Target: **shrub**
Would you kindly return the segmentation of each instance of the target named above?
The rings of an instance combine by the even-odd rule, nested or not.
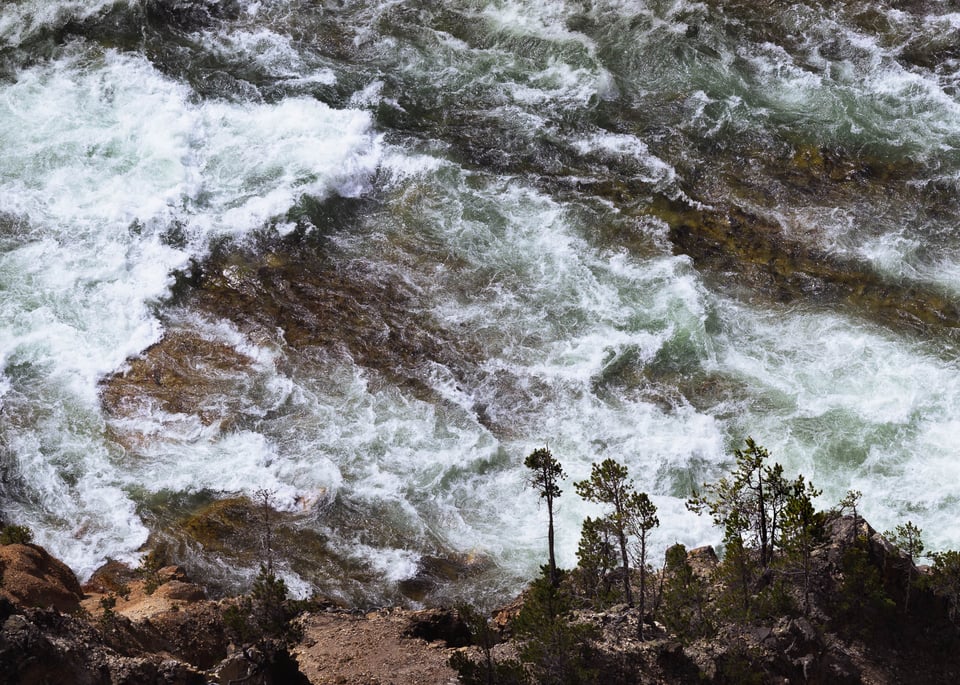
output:
[[[691,640],[711,635],[715,629],[707,611],[707,591],[706,584],[693,570],[687,558],[687,551],[684,545],[677,543],[666,551],[664,572],[665,578],[665,586],[662,597],[663,604],[662,621],[682,640]]]
[[[602,609],[615,603],[622,598],[621,586],[614,582],[613,571],[618,568],[619,561],[615,544],[615,532],[610,522],[606,517],[594,519],[588,516],[582,523],[581,536],[576,554],[578,558],[578,566],[573,573],[573,579],[578,591],[585,597],[594,608]]]
[[[956,625],[960,624],[960,551],[950,550],[943,552],[938,552],[930,555],[934,563],[929,579],[930,585],[934,592],[947,599],[948,604],[949,618]]]
[[[291,622],[296,615],[295,604],[287,600],[287,588],[285,582],[266,566],[261,566],[250,595],[240,598],[237,603],[227,608],[223,615],[225,627],[230,637],[235,643],[243,645],[261,642],[269,639],[278,640],[287,645],[293,644],[302,637],[300,629]]]
[[[135,571],[144,581],[144,592],[148,595],[152,595],[165,580],[159,574],[160,569],[167,565],[167,559],[163,552],[157,549],[154,549],[144,556]]]
[[[516,622],[515,630],[522,642],[519,652],[521,662],[536,683],[544,685],[577,685],[595,682],[597,677],[594,650],[591,643],[597,631],[591,625],[574,622],[571,617],[572,601],[564,579],[564,572],[559,570],[561,583],[556,587],[552,583],[546,566],[543,575],[532,583]]]
[[[455,652],[449,659],[449,666],[458,672],[460,682],[466,685],[520,685],[526,681],[522,665],[516,660],[512,659],[499,661],[494,659],[492,648],[498,642],[496,633],[488,619],[469,605],[461,605],[457,610],[459,615],[469,629],[471,642],[481,649],[481,659],[475,659],[462,651]]]
[[[102,612],[100,619],[101,625],[104,629],[114,627],[117,617],[115,610],[118,598],[129,599],[130,589],[127,585],[120,585],[117,589],[100,598],[99,602]]]
[[[866,538],[858,536],[854,544],[845,550],[841,559],[842,583],[834,598],[837,619],[844,625],[856,628],[858,633],[869,634],[884,630],[891,623],[895,613],[896,603],[888,596],[881,576],[876,564],[871,560]]]
[[[5,525],[0,532],[0,545],[21,544],[28,544],[32,541],[33,537],[32,531],[28,527],[20,525]]]

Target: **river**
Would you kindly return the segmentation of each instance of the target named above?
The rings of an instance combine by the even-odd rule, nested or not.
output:
[[[578,499],[571,485],[604,457],[619,459],[660,510],[653,546],[715,544],[720,535],[683,507],[693,487],[721,476],[747,435],[823,490],[820,506],[834,506],[850,488],[863,491],[862,512],[880,530],[912,519],[932,550],[960,547],[958,492],[960,269],[960,16],[948,2],[627,1],[405,0],[20,0],[0,5],[0,507],[85,579],[109,557],[135,564],[143,547],[166,539],[176,561],[240,588],[257,564],[176,536],[175,525],[211,502],[266,490],[289,525],[323,550],[292,542],[279,551],[284,576],[297,595],[319,592],[358,604],[508,597],[546,560],[545,510],[525,482],[524,456],[547,444],[570,475],[559,502],[558,553],[561,565],[574,565],[579,522],[599,509]]]

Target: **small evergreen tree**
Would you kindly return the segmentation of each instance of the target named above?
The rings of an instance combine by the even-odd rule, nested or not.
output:
[[[714,524],[723,530],[724,556],[716,571],[725,591],[718,599],[718,605],[735,620],[746,620],[750,617],[753,582],[755,567],[747,549],[745,538],[750,529],[750,515],[751,507],[746,493],[739,479],[722,477],[716,483],[705,485],[705,494],[695,493],[687,503],[687,508],[699,514],[706,512],[710,514]]]
[[[842,584],[833,597],[836,607],[835,615],[843,625],[855,626],[858,632],[868,633],[884,629],[889,626],[894,616],[895,604],[886,591],[879,570],[870,557],[869,544],[865,537],[859,535],[853,544],[845,550],[841,559]]]
[[[0,545],[21,544],[28,544],[32,542],[33,538],[33,532],[26,526],[10,524],[3,527],[0,531]]]
[[[791,483],[785,479],[781,464],[768,464],[770,453],[751,438],[746,438],[746,448],[734,452],[736,464],[734,472],[712,484],[706,484],[702,493],[695,491],[687,503],[687,508],[699,514],[708,513],[716,526],[723,530],[725,553],[718,570],[725,591],[719,601],[734,620],[749,620],[758,610],[763,614],[787,606],[789,598],[781,578],[762,593],[755,592],[756,581],[770,570],[778,554],[785,553],[798,560],[803,575],[807,607],[809,603],[810,560],[816,536],[824,518],[813,509],[812,500],[820,492],[805,484],[802,477]]]
[[[159,572],[164,567],[168,564],[164,551],[159,549],[153,549],[143,557],[135,571],[144,581],[144,590],[145,594],[150,595],[154,593],[164,581]]]
[[[662,619],[669,629],[685,642],[712,634],[712,623],[706,614],[707,592],[705,583],[694,571],[689,562],[686,547],[678,543],[667,549],[663,571],[665,588],[663,592],[663,608]]]
[[[782,517],[783,533],[783,546],[785,553],[784,565],[789,566],[797,566],[803,581],[804,614],[810,615],[810,602],[813,552],[823,543],[825,535],[825,515],[814,508],[813,499],[819,496],[821,492],[805,481],[802,475],[792,484],[792,492],[787,501]]]
[[[563,493],[557,484],[566,477],[561,465],[553,456],[549,449],[545,447],[534,450],[525,460],[524,465],[533,472],[530,477],[530,485],[538,491],[541,498],[546,501],[548,516],[548,545],[549,559],[548,564],[551,581],[555,587],[559,581],[555,557],[554,516],[554,501]]]
[[[271,514],[273,510],[273,491],[266,489],[257,489],[255,495],[260,504],[261,516],[259,521],[262,553],[262,561],[249,596],[241,598],[224,612],[224,623],[232,639],[239,644],[250,644],[274,639],[288,646],[300,638],[300,629],[291,622],[298,612],[288,598],[286,582],[275,571]]]
[[[839,503],[839,509],[841,514],[850,511],[853,519],[852,523],[851,536],[848,542],[851,545],[855,543],[858,535],[859,518],[858,515],[858,505],[862,497],[862,492],[858,490],[848,490],[845,496]]]
[[[241,598],[224,611],[224,624],[232,640],[239,645],[247,645],[272,640],[276,640],[286,645],[294,644],[301,636],[300,629],[291,622],[297,612],[288,600],[286,582],[263,564],[253,584],[250,595]]]
[[[611,572],[617,567],[618,557],[615,545],[615,532],[609,520],[605,517],[594,519],[588,516],[582,524],[581,535],[577,552],[578,566],[574,573],[575,580],[580,590],[596,608],[602,609],[616,601],[617,596],[611,578]]]
[[[735,484],[743,492],[743,501],[746,507],[745,512],[750,523],[750,528],[757,541],[760,566],[765,569],[769,567],[774,557],[774,549],[778,534],[778,524],[790,495],[790,484],[784,479],[782,466],[778,463],[768,466],[769,452],[754,441],[751,436],[746,439],[746,449],[734,451],[737,467],[734,473]]]
[[[268,574],[273,575],[274,557],[271,514],[273,510],[273,497],[274,491],[262,488],[253,493],[260,504],[261,515],[260,526],[263,565]]]
[[[934,592],[947,599],[948,604],[949,618],[956,625],[960,625],[960,584],[960,551],[950,550],[945,552],[931,553],[930,557],[933,561],[929,583]]]
[[[726,530],[731,519],[736,519],[736,535],[746,549],[751,540],[755,540],[760,566],[764,569],[768,568],[773,560],[779,536],[780,522],[791,493],[791,484],[783,478],[783,467],[777,463],[769,465],[769,452],[749,437],[745,441],[747,448],[735,450],[735,469],[730,477],[721,478],[717,483],[705,485],[703,494],[695,492],[688,502],[688,508],[699,514],[709,513],[718,527]]]
[[[768,469],[767,478],[770,508],[770,542],[771,562],[775,550],[783,548],[783,520],[786,514],[786,509],[793,494],[793,484],[784,477],[782,464],[775,463]]]
[[[630,513],[629,524],[631,532],[638,539],[638,563],[640,574],[639,610],[638,623],[638,636],[640,640],[644,640],[644,627],[646,608],[646,595],[648,571],[647,554],[649,534],[651,530],[659,525],[659,520],[656,515],[657,509],[646,493],[633,493],[629,499],[627,508]]]
[[[627,467],[609,458],[598,464],[593,464],[590,479],[576,482],[574,486],[578,494],[586,500],[610,505],[612,510],[607,517],[616,536],[621,557],[624,594],[628,604],[633,607],[633,598],[630,582],[630,565],[627,540],[634,511],[630,508],[637,505],[632,482],[629,480]]]
[[[915,559],[924,553],[924,548],[922,537],[922,530],[909,521],[904,524],[896,526],[895,530],[885,532],[884,536],[903,553],[907,554],[909,562],[906,576],[904,602],[904,612],[909,613],[911,589],[915,582]]]
[[[731,620],[739,622],[749,621],[753,616],[753,594],[755,566],[741,536],[728,534],[724,538],[726,543],[723,557],[716,571],[716,578],[720,580],[722,592],[717,599],[717,605],[722,614]]]
[[[561,571],[561,583],[556,587],[549,578],[548,569],[544,566],[544,574],[531,584],[514,627],[517,635],[522,641],[519,651],[520,660],[536,685],[585,685],[597,682],[597,674],[592,665],[594,658],[591,642],[597,632],[589,625],[572,621],[572,599],[563,582],[563,575]]]

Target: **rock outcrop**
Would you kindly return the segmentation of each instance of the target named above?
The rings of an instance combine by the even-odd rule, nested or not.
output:
[[[42,547],[31,544],[12,544],[0,546],[0,571],[2,579],[0,586],[0,596],[23,608],[39,607],[44,608],[52,607],[64,613],[77,609],[83,594],[80,584],[72,571],[64,564],[47,553]]]
[[[44,683],[68,683],[75,685],[199,685],[237,681],[258,685],[307,683],[286,646],[266,639],[254,648],[232,647],[226,631],[222,604],[207,599],[203,586],[190,582],[181,568],[173,566],[157,569],[153,579],[156,589],[120,562],[109,562],[82,588],[68,568],[36,545],[0,545],[0,559],[4,572],[0,595],[0,685],[40,685]]]

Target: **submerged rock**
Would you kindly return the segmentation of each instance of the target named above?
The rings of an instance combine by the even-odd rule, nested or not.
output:
[[[376,271],[372,265],[336,263],[322,254],[316,244],[304,239],[274,242],[254,248],[228,246],[220,248],[181,282],[181,305],[211,321],[230,321],[252,345],[266,344],[280,350],[294,365],[299,360],[341,358],[372,371],[420,398],[438,399],[427,378],[435,363],[461,374],[472,364],[473,355],[465,343],[433,323],[428,312],[417,311],[414,288],[394,274]],[[234,346],[173,322],[162,340],[128,362],[124,370],[101,382],[101,402],[113,419],[133,418],[152,410],[198,417],[206,426],[219,423],[224,430],[229,429],[245,409],[234,401],[225,400],[230,384],[242,384],[256,361]],[[136,426],[113,426],[122,443],[134,445],[149,436],[138,436]]]
[[[399,588],[403,595],[415,601],[423,601],[440,587],[474,576],[490,568],[490,560],[483,558],[478,558],[468,555],[451,555],[447,556],[425,555],[418,562],[416,574],[412,577],[399,582]]]
[[[209,27],[217,20],[223,18],[234,18],[241,12],[239,3],[234,0],[148,0],[145,4],[147,17],[152,23],[174,27],[183,31],[194,31]]]
[[[177,330],[168,334],[159,342],[148,348],[139,357],[129,360],[125,370],[111,377],[101,385],[101,401],[112,417],[135,417],[150,405],[170,414],[185,414],[199,417],[203,423],[208,425],[218,421],[227,426],[231,418],[230,407],[218,401],[225,384],[251,367],[252,360],[229,345],[203,337],[195,331]]]
[[[734,206],[707,210],[695,208],[684,203],[662,199],[650,207],[649,211],[664,220],[670,227],[669,236],[677,251],[689,255],[699,268],[719,275],[739,285],[762,291],[784,303],[806,298],[822,304],[851,305],[885,325],[927,332],[960,328],[960,307],[944,294],[918,284],[900,283],[879,274],[866,264],[839,257],[785,235],[777,224]]]

